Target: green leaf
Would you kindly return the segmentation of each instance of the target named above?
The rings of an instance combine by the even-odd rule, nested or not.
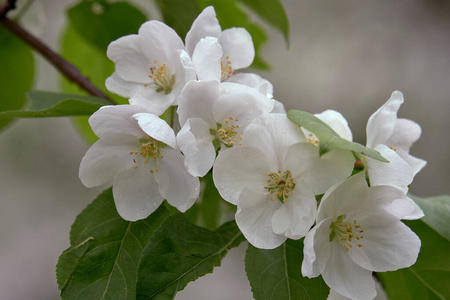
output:
[[[246,254],[245,261],[245,267],[255,300],[297,299],[327,299],[330,290],[321,277],[310,279],[302,276],[301,271],[301,266],[303,259],[303,239],[299,240],[289,240],[279,247],[272,250],[258,249],[249,244]]]
[[[90,115],[100,108],[101,106],[111,104],[107,101],[96,97],[51,92],[43,91],[32,91],[27,93],[27,96],[30,101],[30,104],[28,108],[24,110],[16,110],[0,112],[0,119],[3,118],[17,117],[26,118],[49,117],[74,116],[79,115]]]
[[[221,206],[225,203],[214,184],[211,171],[201,180],[204,182],[204,189],[200,206],[201,223],[206,229],[213,230],[217,228],[223,218],[223,213],[226,212],[226,208]]]
[[[93,45],[97,47],[105,53],[108,45],[113,41],[123,36],[137,33],[140,25],[146,21],[146,16],[140,10],[126,2],[117,2],[111,3],[104,0],[98,0],[94,1],[83,1],[68,10],[68,15],[70,23],[74,30],[86,40]]]
[[[136,290],[135,289],[138,264],[145,246],[150,237],[154,232],[170,215],[164,204],[147,219],[134,222],[126,221],[119,216],[116,210],[111,189],[107,189],[82,211],[75,221],[70,232],[70,239],[71,247],[64,251],[58,260],[57,269],[57,281],[61,294],[61,299],[135,299]]]
[[[262,18],[271,25],[277,29],[280,30],[284,37],[288,46],[289,44],[289,22],[285,11],[282,4],[279,0],[269,0],[271,1],[263,0],[238,0],[247,6],[251,9]]]
[[[422,244],[417,262],[412,266],[408,268],[398,270],[393,272],[376,273],[383,285],[390,300],[413,300],[450,299],[450,255],[450,242],[437,233],[420,220],[416,221],[406,221],[405,223],[420,237]]]
[[[427,198],[422,198],[409,194],[408,196],[414,200],[421,208],[425,215],[421,220],[428,225],[445,238],[450,241],[450,195],[445,195]]]
[[[193,22],[201,12],[195,0],[157,0],[156,2],[161,12],[163,17],[164,23],[173,28],[182,39],[184,39],[191,26]]]
[[[268,69],[269,65],[260,57],[260,50],[262,45],[266,42],[267,38],[265,31],[258,25],[250,21],[249,17],[247,15],[239,6],[236,0],[196,0],[202,9],[208,6],[213,5],[215,9],[217,17],[223,30],[228,28],[237,27],[243,27],[251,34],[255,49],[255,59],[252,65],[252,67],[263,69]]]
[[[5,111],[18,110],[22,108],[26,101],[25,93],[32,88],[34,73],[34,58],[31,49],[23,42],[11,33],[5,28],[0,25],[0,64],[1,68],[0,75],[0,114]],[[12,121],[12,119],[2,118],[0,121],[0,129],[4,127]]]
[[[316,135],[319,141],[320,154],[322,155],[332,150],[337,149],[349,150],[383,162],[390,162],[382,156],[376,151],[354,142],[351,142],[340,137],[331,127],[321,120],[313,115],[304,111],[296,110],[290,110],[287,115],[290,120],[299,126],[304,128]]]
[[[214,267],[220,265],[222,259],[230,249],[238,246],[244,239],[235,222],[230,222],[221,227],[215,232],[210,231],[196,226],[187,221],[182,214],[177,214],[166,221],[149,240],[142,256],[138,271],[137,294],[137,299],[174,299],[176,293],[184,288],[188,282],[195,280],[199,277],[212,272]]]

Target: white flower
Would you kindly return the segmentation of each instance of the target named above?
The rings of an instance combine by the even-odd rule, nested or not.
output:
[[[187,56],[192,59],[192,66],[185,59],[185,67],[189,68],[193,68],[196,72],[198,80],[210,80],[225,81],[234,75],[237,70],[250,66],[253,61],[255,54],[254,47],[251,36],[245,28],[230,28],[222,31],[215,14],[214,8],[211,6],[204,9],[194,22],[190,30],[186,36],[186,48]]]
[[[418,124],[410,120],[397,118],[397,113],[401,105],[404,101],[403,94],[398,91],[394,91],[388,101],[373,114],[371,116],[368,121],[366,130],[367,138],[367,147],[375,148],[379,145],[385,145],[398,154],[413,170],[413,176],[417,174],[426,164],[426,161],[415,157],[409,154],[409,151],[412,144],[418,140],[421,134],[421,129]]]
[[[223,149],[240,143],[244,130],[250,122],[261,114],[270,112],[273,108],[275,102],[254,89],[242,85],[231,83],[221,83],[213,81],[192,81],[183,89],[178,110],[179,120],[182,127],[177,136],[177,142],[186,159],[186,169],[195,176],[203,176],[212,168],[216,155],[216,148],[221,147]]]
[[[148,107],[158,115],[162,114],[169,106],[177,104],[178,97],[186,82],[195,78],[195,74],[184,68],[181,63],[180,53],[184,48],[183,42],[173,29],[158,21],[148,21],[141,26],[137,35],[129,35],[120,38],[109,45],[107,51],[107,57],[115,63],[115,72],[106,81],[106,87],[112,92],[131,99],[129,103],[142,105]]]
[[[87,152],[81,162],[79,176],[83,184],[88,187],[98,186],[109,181],[113,180],[113,194],[118,212],[125,220],[134,221],[145,218],[158,208],[164,199],[183,212],[192,206],[199,194],[199,180],[188,173],[184,167],[184,158],[177,148],[175,134],[168,124],[145,108],[134,105],[120,105],[118,106],[105,106],[91,116],[89,122],[95,134],[100,138]]]
[[[400,268],[408,267],[415,263],[420,249],[420,239],[405,225],[400,221],[418,209],[417,205],[398,189],[388,186],[367,187],[363,172],[350,178],[339,185],[332,187],[323,197],[319,207],[315,226],[306,236],[304,244],[304,258],[302,266],[302,275],[312,278],[321,275],[329,287],[347,297],[354,299],[373,299],[376,294],[374,283],[372,277],[372,271],[381,272],[396,270]],[[421,211],[415,218],[423,216]]]
[[[253,121],[244,132],[242,146],[233,148],[220,153],[217,158],[213,170],[213,176],[215,184],[224,200],[237,205],[236,222],[246,238],[254,247],[269,249],[277,247],[283,243],[287,238],[299,239],[305,235],[313,224],[317,206],[315,196],[324,192],[332,185],[346,179],[351,173],[353,166],[353,157],[350,152],[344,151],[347,155],[342,155],[342,151],[332,151],[319,158],[319,149],[307,142],[299,127],[288,120],[285,114],[264,114]]]

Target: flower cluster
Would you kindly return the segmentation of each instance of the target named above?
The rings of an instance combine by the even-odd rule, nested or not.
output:
[[[376,294],[371,271],[387,271],[410,266],[416,261],[421,240],[399,220],[422,218],[423,212],[406,194],[415,175],[425,166],[425,161],[409,155],[409,148],[420,137],[420,127],[412,121],[396,117],[404,96],[397,90],[384,105],[370,117],[367,126],[367,147],[378,151],[388,163],[342,149],[335,149],[320,156],[319,146],[321,142],[314,134],[290,121],[281,103],[273,99],[272,84],[256,74],[235,72],[252,64],[255,54],[251,37],[245,29],[233,28],[222,31],[213,8],[208,6],[194,22],[184,42],[172,29],[159,21],[149,21],[142,25],[138,34],[122,37],[109,45],[107,55],[115,64],[115,72],[105,82],[109,90],[129,99],[129,105],[105,106],[92,115],[89,121],[94,132],[100,139],[90,148],[81,162],[80,177],[84,185],[91,187],[113,180],[113,194],[118,212],[124,219],[133,221],[145,218],[155,211],[164,199],[183,213],[194,204],[200,193],[199,179],[212,170],[214,182],[222,198],[237,206],[236,221],[243,234],[253,246],[265,249],[275,249],[287,240],[304,238],[303,276],[314,277],[321,275],[330,287],[345,296],[356,299],[372,299]],[[342,138],[352,141],[352,134],[344,117],[338,112],[329,110],[315,116]],[[176,110],[180,128],[177,132],[160,116],[166,111]]]

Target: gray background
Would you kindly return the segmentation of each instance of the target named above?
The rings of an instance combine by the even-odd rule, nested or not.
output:
[[[291,23],[291,45],[287,50],[282,36],[269,27],[270,39],[262,53],[272,66],[271,72],[258,72],[273,83],[275,98],[285,103],[287,109],[295,108],[317,113],[329,108],[340,111],[348,120],[356,141],[365,143],[365,125],[369,116],[386,101],[394,90],[401,90],[405,96],[405,102],[398,115],[419,122],[423,130],[422,138],[414,145],[411,153],[428,161],[427,167],[416,176],[411,190],[415,195],[428,196],[449,193],[448,181],[450,177],[449,109],[450,81],[450,9],[445,1],[339,0],[283,1]],[[88,147],[73,129],[69,118],[55,119],[33,119],[19,120],[0,134],[0,187],[2,193],[0,215],[0,299],[58,299],[54,269],[59,255],[69,244],[69,229],[76,215],[106,186],[92,189],[84,188],[78,178],[78,165]],[[244,246],[230,252],[223,262],[223,266],[192,284],[177,295],[177,299],[253,299],[243,268]],[[64,19],[64,7],[75,1],[61,0],[42,0],[39,4],[47,22],[38,24],[30,22],[45,41],[56,48]],[[55,91],[59,89],[55,71],[40,59],[35,88]],[[151,9],[151,4],[143,0],[139,4],[146,10]]]

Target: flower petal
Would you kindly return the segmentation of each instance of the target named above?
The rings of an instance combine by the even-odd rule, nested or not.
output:
[[[328,286],[339,293],[347,297],[354,299],[369,300],[373,299],[376,295],[375,285],[372,276],[372,272],[363,268],[353,261],[343,247],[337,242],[331,243],[330,256],[327,264],[322,274],[323,279]]]
[[[200,186],[199,179],[188,173],[184,166],[184,157],[179,151],[169,148],[165,148],[163,152],[164,158],[160,158],[160,165],[159,172],[155,173],[155,179],[158,184],[158,188],[161,194],[172,206],[176,207],[179,211],[184,212],[192,206],[199,196]]]
[[[276,201],[271,201],[265,193],[260,193],[250,188],[245,188],[239,197],[238,208],[236,215],[236,221],[243,234],[250,243],[257,248],[268,249],[273,249],[281,245],[286,239],[286,237],[274,233],[272,229],[272,216],[275,210],[280,207],[281,203]]]
[[[352,133],[348,125],[348,123],[346,119],[338,112],[333,110],[327,110],[319,114],[315,114],[315,116],[327,124],[341,137],[349,141],[352,141]]]
[[[180,149],[183,153],[185,157],[185,165],[189,173],[195,176],[203,177],[212,167],[216,156],[216,152],[212,142],[214,138],[211,134],[208,125],[201,118],[193,118],[187,120],[187,121],[177,135],[177,142]]]
[[[132,90],[142,87],[143,85],[138,83],[127,81],[123,79],[115,72],[114,71],[112,75],[106,79],[105,84],[106,88],[111,92],[126,98],[129,98]]]
[[[357,220],[364,232],[364,238],[360,240],[362,247],[354,247],[348,252],[353,261],[366,269],[378,272],[383,272],[396,270],[402,268],[408,267],[415,263],[421,246],[421,241],[411,229],[397,219],[385,214],[372,215],[367,218]]]
[[[152,20],[142,24],[139,30],[139,35],[151,40],[154,44],[163,49],[167,52],[178,49],[184,49],[184,45],[182,40],[175,31],[164,23],[156,20]]]
[[[285,236],[292,239],[299,239],[305,236],[311,228],[315,221],[317,204],[313,190],[307,185],[300,180],[296,180],[294,189],[285,202],[273,213],[272,222],[273,231],[277,234]]]
[[[389,138],[392,134],[397,120],[397,113],[401,105],[404,101],[402,93],[398,91],[394,91],[388,101],[373,114],[371,116],[368,121],[366,129],[367,141],[366,145],[370,148],[374,148],[380,144],[384,144]]]
[[[129,221],[134,221],[146,218],[158,208],[164,199],[159,193],[156,182],[146,166],[144,165],[135,169],[133,168],[120,172],[115,178],[113,186],[113,195],[117,210],[121,217]]]
[[[97,186],[112,180],[117,174],[123,170],[132,168],[134,164],[132,158],[129,153],[139,148],[140,144],[135,136],[122,134],[111,134],[104,136],[90,147],[81,161],[79,172],[79,176],[83,184],[87,187]]]
[[[129,104],[136,105],[148,108],[148,111],[154,114],[159,116],[163,114],[170,106],[174,104],[176,96],[174,93],[164,94],[166,93],[157,92],[154,86],[150,86],[144,87],[143,86],[133,90],[130,94]]]
[[[195,66],[197,73],[197,80],[215,80],[220,81],[221,77],[221,59],[223,55],[222,48],[219,43],[217,38],[210,37],[206,37],[201,39],[197,44],[194,51],[192,56],[192,60]]]
[[[303,275],[311,278],[319,276],[324,270],[329,258],[330,254],[331,244],[329,240],[330,229],[330,225],[332,221],[332,218],[327,218],[316,224],[307,234],[304,241],[304,256],[301,269]]]
[[[349,176],[350,176],[353,169],[354,158],[351,152],[340,150],[334,150],[321,157],[319,155],[319,148],[307,142],[302,142],[289,146],[286,157],[286,168],[290,169],[294,178],[299,178],[304,181],[307,185],[311,187],[316,195],[324,193],[333,185],[343,181]]]
[[[259,149],[254,147],[234,147],[220,153],[216,159],[213,169],[213,176],[214,182],[221,196],[227,201],[236,205],[242,191],[247,187],[254,190],[264,192],[264,186],[268,180],[268,175],[272,170],[277,169],[276,164],[268,159],[266,155]]]
[[[192,81],[187,83],[180,96],[179,106],[177,110],[179,117],[180,126],[183,126],[189,118],[201,118],[212,128],[216,128],[216,122],[212,114],[212,108],[216,100],[221,95],[221,87],[218,81],[210,80],[212,81]]]
[[[255,52],[253,42],[251,36],[246,29],[242,28],[230,28],[223,31],[220,37],[220,44],[222,45],[224,60],[227,61],[231,61],[231,66],[233,70],[245,68],[250,66],[255,56]]]
[[[400,189],[405,193],[408,191],[408,185],[413,181],[414,173],[411,167],[394,151],[383,145],[378,145],[375,150],[379,151],[382,156],[389,160],[389,163],[384,163],[371,158],[367,158],[367,170],[369,177],[370,185],[373,186],[384,185],[393,186]]]
[[[173,129],[163,120],[157,116],[153,114],[145,113],[138,113],[132,116],[137,120],[139,125],[146,134],[153,138],[166,144],[175,149],[177,149],[176,138]]]
[[[230,77],[226,82],[236,83],[250,87],[255,89],[269,98],[273,98],[273,87],[271,83],[267,80],[256,74],[252,73],[239,73]],[[285,113],[285,111],[281,112],[279,113]]]
[[[221,34],[221,28],[217,19],[213,6],[209,6],[203,10],[199,16],[195,19],[189,31],[186,36],[185,40],[186,46],[186,50],[188,54],[192,56],[195,47],[201,38],[208,37],[214,37],[219,38]]]
[[[300,128],[289,120],[285,114],[274,114],[265,114],[252,121],[247,127],[243,135],[243,145],[260,148],[271,160],[278,161],[284,161],[288,147],[299,142],[305,142],[306,140]],[[281,167],[280,165],[275,168]]]

